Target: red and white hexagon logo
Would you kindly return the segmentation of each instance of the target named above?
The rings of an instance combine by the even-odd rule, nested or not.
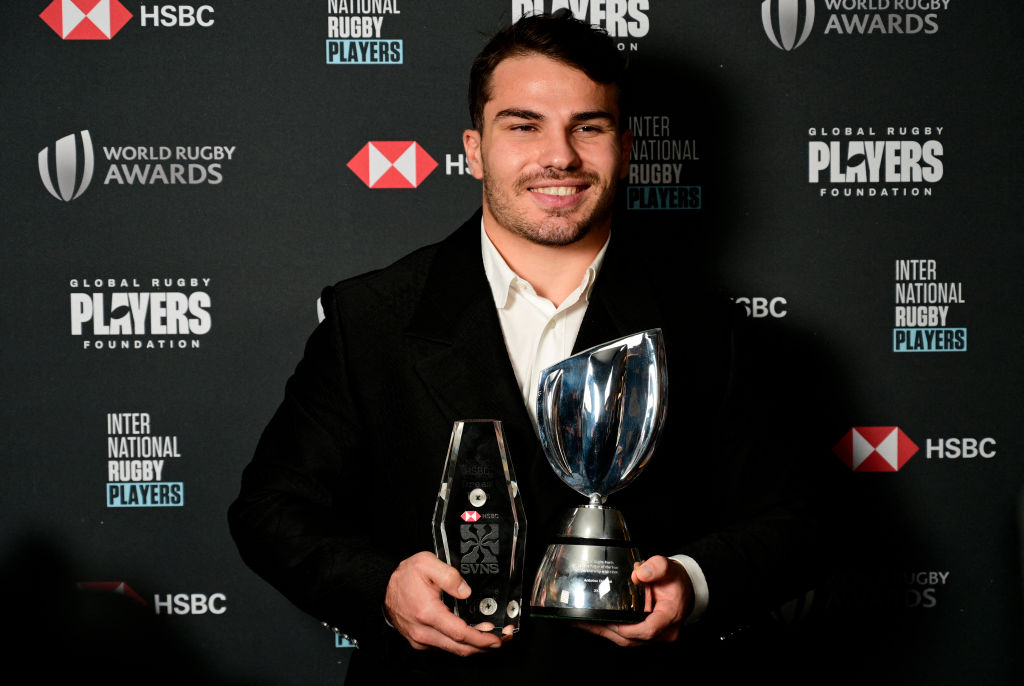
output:
[[[109,40],[134,16],[117,0],[55,0],[38,16],[64,40]]]
[[[78,590],[117,594],[123,595],[144,606],[149,604],[125,582],[121,581],[114,581],[110,582],[77,582]]]
[[[437,163],[416,141],[370,141],[346,165],[368,186],[373,189],[390,188],[416,188],[437,167]]]
[[[883,427],[853,427],[832,449],[842,461],[855,472],[895,472],[902,468],[918,450],[918,446],[897,426],[885,426]]]

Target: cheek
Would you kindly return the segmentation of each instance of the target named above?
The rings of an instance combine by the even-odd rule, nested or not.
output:
[[[521,160],[514,150],[490,150],[487,159],[488,163],[486,169],[489,175],[494,178],[510,182],[522,175],[526,164]]]
[[[628,164],[628,157],[621,148],[613,147],[603,147],[599,149],[593,149],[584,158],[585,163],[590,169],[607,177],[621,177]]]

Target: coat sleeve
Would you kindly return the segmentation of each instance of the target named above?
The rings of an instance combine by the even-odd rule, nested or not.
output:
[[[228,511],[229,528],[245,563],[301,609],[358,640],[364,648],[388,631],[381,608],[390,575],[399,562],[381,550],[357,523],[361,437],[358,407],[350,388],[351,369],[346,357],[346,337],[334,288],[326,288],[321,297],[325,318],[308,340],[303,357],[286,386],[285,397],[261,437],[252,460],[243,472],[240,492]]]
[[[697,560],[708,582],[709,602],[706,617],[726,632],[767,621],[772,610],[811,591],[827,575],[840,534],[845,485],[844,470],[829,448],[844,414],[824,359],[804,340],[775,328],[755,327],[742,315],[732,317],[727,345],[729,377],[716,414],[714,468],[705,487],[714,492],[711,519],[717,523],[706,534],[683,545],[681,551]]]

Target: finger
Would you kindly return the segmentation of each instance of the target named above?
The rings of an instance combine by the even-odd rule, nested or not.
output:
[[[620,625],[611,624],[599,622],[575,622],[574,626],[588,632],[605,638],[620,646],[627,647],[641,644],[618,633],[617,629]]]
[[[466,656],[484,653],[501,646],[500,641],[491,641],[482,646],[457,640],[430,626],[420,625],[409,638],[409,642],[415,649],[422,650],[437,648],[461,656]],[[466,627],[470,631],[476,631],[471,628]]]
[[[463,620],[445,609],[445,612],[424,623],[454,643],[481,650],[497,648],[502,644],[499,637],[491,633],[470,626]],[[494,625],[488,625],[491,629]]]
[[[441,648],[462,654],[468,649],[474,652],[500,647],[499,637],[472,627],[451,612],[449,608],[438,600],[413,617],[413,622],[406,627],[407,638],[412,643]]]
[[[482,622],[471,627],[477,630],[497,636],[504,642],[511,638],[515,632],[515,627],[511,624],[503,626],[499,633],[495,633],[496,627],[492,622]]]
[[[618,635],[627,640],[639,642],[645,642],[653,640],[664,641],[674,641],[678,634],[677,628],[673,626],[673,619],[670,612],[660,611],[656,609],[642,622],[635,624],[629,624],[617,625],[615,630]]]

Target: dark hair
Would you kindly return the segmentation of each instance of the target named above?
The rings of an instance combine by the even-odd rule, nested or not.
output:
[[[625,115],[623,111],[627,63],[611,38],[604,30],[574,18],[569,10],[560,10],[552,14],[535,14],[526,16],[494,35],[473,62],[470,73],[469,90],[469,111],[474,128],[480,130],[483,123],[483,110],[490,97],[490,83],[494,69],[505,59],[533,54],[539,54],[580,70],[596,83],[616,85],[617,89],[620,114],[620,128],[624,128]]]

